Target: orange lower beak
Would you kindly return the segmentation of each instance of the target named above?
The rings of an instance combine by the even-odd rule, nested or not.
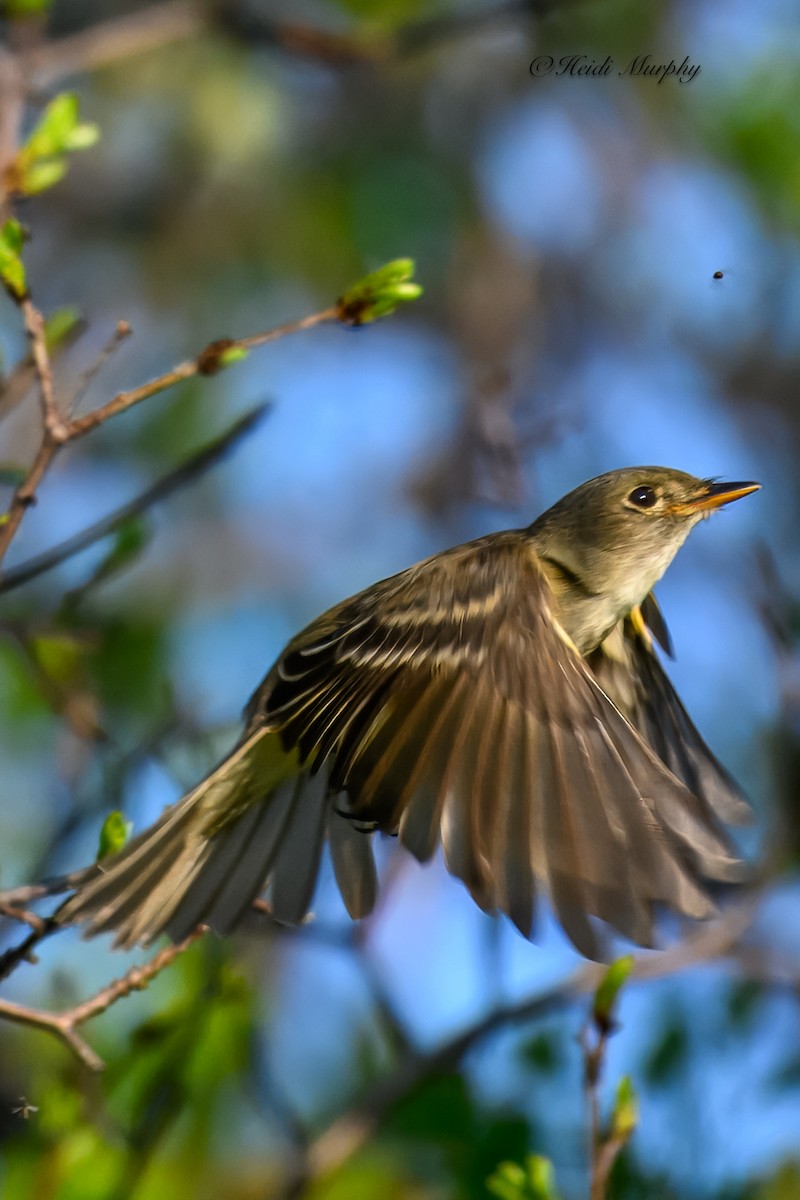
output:
[[[708,482],[704,487],[703,492],[694,499],[684,504],[676,506],[676,510],[687,515],[696,512],[707,513],[761,489],[761,485],[756,482],[747,482]]]

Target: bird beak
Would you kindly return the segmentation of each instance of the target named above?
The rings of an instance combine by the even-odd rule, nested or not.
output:
[[[756,482],[718,482],[706,481],[703,486],[702,490],[696,497],[685,503],[674,506],[674,510],[681,515],[687,516],[698,513],[705,515],[716,509],[761,489],[761,485]]]

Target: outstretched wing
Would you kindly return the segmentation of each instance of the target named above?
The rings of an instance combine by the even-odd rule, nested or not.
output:
[[[751,811],[737,784],[715,757],[696,728],[659,662],[648,630],[665,646],[663,635],[652,628],[651,615],[655,609],[661,622],[660,628],[667,633],[652,594],[640,613],[636,611],[618,625],[587,661],[598,682],[671,772],[706,805],[709,815],[727,823],[743,824],[751,819]]]
[[[545,888],[568,935],[583,953],[597,958],[600,951],[588,914],[599,916],[642,945],[651,942],[651,902],[664,902],[694,917],[711,911],[701,879],[728,877],[737,864],[707,805],[674,776],[611,702],[554,618],[552,593],[531,544],[523,532],[492,535],[433,558],[332,609],[293,641],[250,703],[250,728],[266,725],[280,733],[285,749],[296,748],[307,770],[324,769],[352,820],[393,833],[422,861],[430,857],[440,841],[448,868],[463,881],[482,908],[506,912],[526,936],[532,931],[537,888]]]

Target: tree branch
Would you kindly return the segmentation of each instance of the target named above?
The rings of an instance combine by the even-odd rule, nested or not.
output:
[[[137,990],[144,990],[155,977],[207,932],[207,926],[200,926],[180,943],[169,946],[158,953],[148,962],[140,966],[135,966],[87,1000],[62,1013],[53,1013],[34,1009],[8,1001],[0,1000],[0,1019],[44,1030],[61,1039],[91,1071],[102,1071],[105,1064],[77,1031],[88,1020],[102,1013],[118,1000]]]
[[[165,0],[136,13],[110,18],[75,34],[46,43],[29,54],[27,64],[34,87],[44,90],[73,74],[95,70],[137,55],[149,52],[196,35],[207,23],[207,6],[197,0]]]
[[[0,527],[0,562],[1,564],[27,510],[35,501],[37,490],[53,461],[62,447],[81,438],[111,418],[172,387],[180,381],[200,375],[214,375],[226,366],[226,356],[238,350],[247,351],[293,333],[304,331],[322,323],[339,319],[343,316],[337,304],[319,312],[287,323],[267,331],[238,339],[222,338],[210,343],[194,358],[179,364],[171,370],[136,388],[120,393],[94,411],[68,421],[57,428],[50,414],[51,398],[47,399],[41,368],[39,372],[43,398],[44,425],[41,443],[26,477],[16,490]]]
[[[25,296],[19,303],[23,314],[26,333],[31,343],[31,352],[39,384],[42,413],[43,427],[49,439],[58,444],[66,440],[68,432],[54,399],[52,373],[47,345],[44,319],[40,311],[33,303],[29,296]]]

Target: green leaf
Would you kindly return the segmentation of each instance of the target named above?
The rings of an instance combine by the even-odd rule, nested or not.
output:
[[[355,326],[366,324],[394,312],[400,304],[411,302],[421,296],[424,289],[412,279],[415,267],[414,259],[395,259],[378,270],[364,277],[351,287],[337,302],[339,319],[345,324]]]
[[[77,151],[90,148],[98,142],[100,135],[100,130],[98,125],[91,122],[77,123],[67,135],[65,141],[65,149],[69,151]]]
[[[635,1129],[638,1121],[638,1100],[630,1076],[625,1075],[618,1082],[611,1125],[611,1134],[613,1138],[624,1142],[628,1140]]]
[[[552,1163],[542,1156],[532,1155],[527,1158],[524,1167],[512,1162],[501,1163],[487,1181],[488,1190],[503,1200],[558,1200],[558,1194],[555,1188],[555,1176]]]
[[[633,955],[627,955],[618,959],[608,967],[602,979],[595,992],[593,1003],[593,1018],[598,1027],[607,1031],[611,1024],[613,1010],[622,987],[629,977],[633,964]]]
[[[23,226],[14,218],[9,218],[0,229],[0,279],[15,300],[23,299],[27,290],[25,269],[20,255],[24,239]]]
[[[99,137],[99,128],[91,123],[80,123],[78,119],[79,103],[76,94],[64,92],[58,95],[47,105],[32,132],[18,153],[13,165],[16,191],[22,194],[33,194],[43,191],[60,181],[67,170],[66,153],[85,149],[95,144]]]
[[[23,228],[19,221],[11,217],[3,227],[0,233],[11,251],[20,255],[25,240],[25,236]]]
[[[31,160],[58,156],[67,149],[67,140],[77,124],[78,118],[79,101],[76,94],[64,92],[59,94],[51,100],[45,108],[40,118],[23,147],[23,151]]]
[[[99,837],[97,857],[98,862],[123,848],[128,838],[132,824],[126,820],[120,811],[114,809],[106,818],[101,829]]]
[[[46,190],[59,182],[67,173],[68,165],[64,157],[55,159],[47,159],[35,162],[23,172],[22,181],[24,193],[28,195],[34,195]]]

